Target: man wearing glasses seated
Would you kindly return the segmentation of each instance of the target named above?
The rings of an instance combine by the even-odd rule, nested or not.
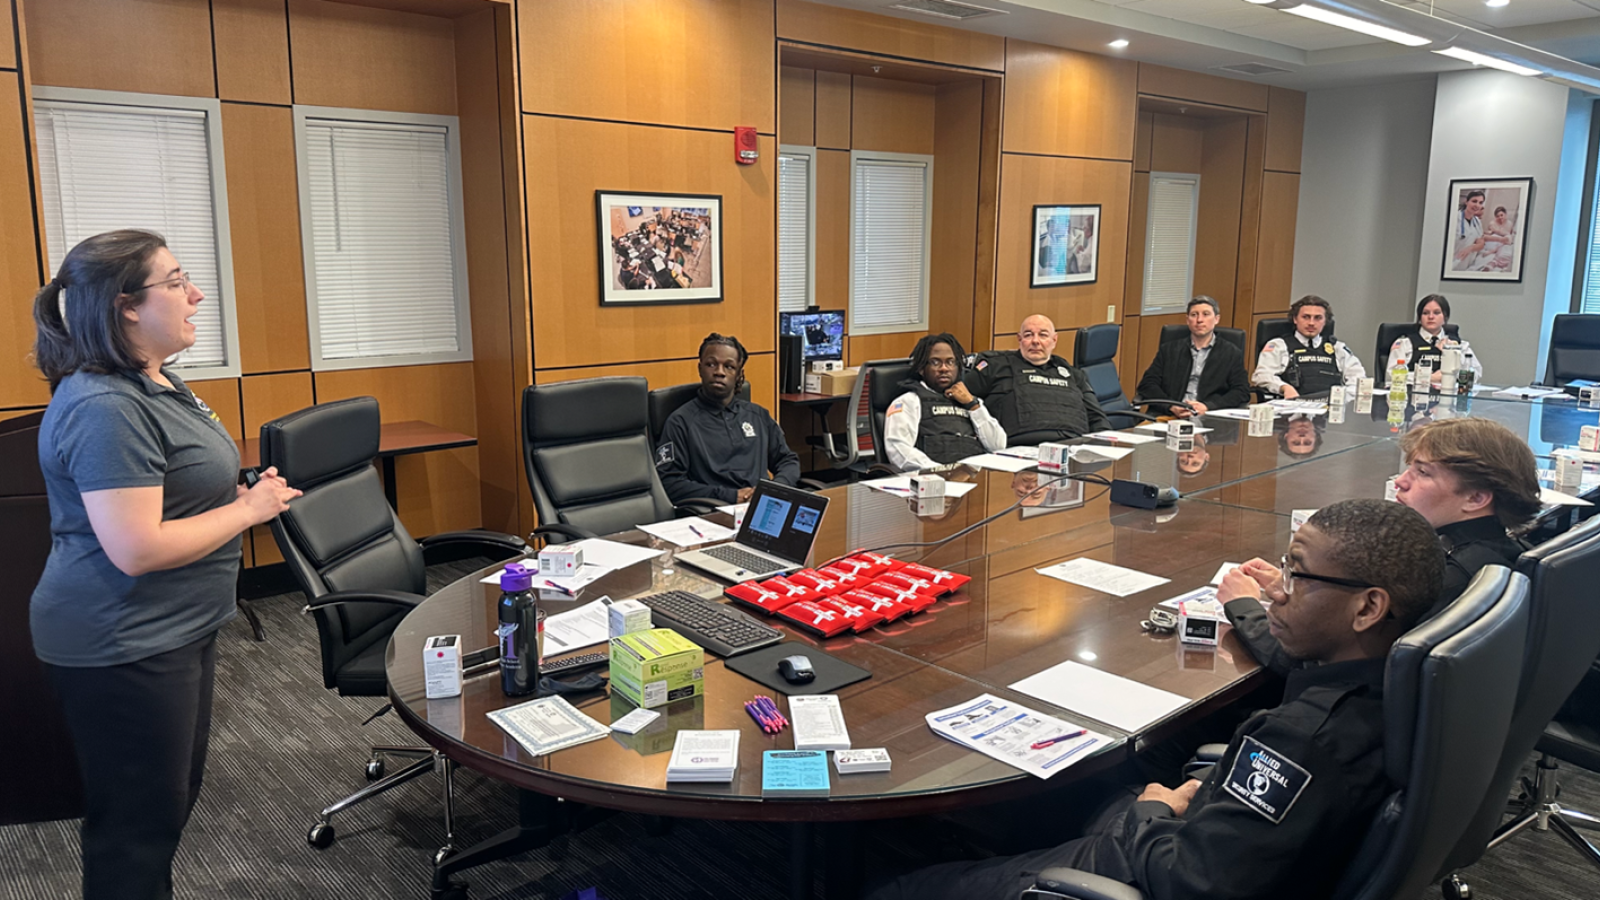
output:
[[[1136,886],[1151,900],[1187,898],[1327,898],[1353,857],[1390,786],[1384,768],[1383,701],[1384,668],[1391,644],[1421,618],[1440,592],[1445,556],[1428,522],[1412,509],[1382,500],[1348,500],[1320,509],[1294,536],[1274,582],[1283,592],[1267,613],[1271,632],[1294,659],[1318,663],[1290,673],[1281,705],[1251,717],[1234,732],[1226,752],[1203,781],[1191,780],[1176,789],[1150,783],[1136,799],[1111,805],[1086,836],[1047,850],[975,862],[939,864],[890,882],[871,895],[871,900],[1016,897],[1046,867],[1072,867]],[[1221,599],[1260,595],[1259,579],[1242,566],[1227,574],[1218,592]]]

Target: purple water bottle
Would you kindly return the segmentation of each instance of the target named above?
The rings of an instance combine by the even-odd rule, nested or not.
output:
[[[534,693],[538,685],[541,643],[538,632],[542,624],[539,620],[537,601],[531,588],[533,571],[521,564],[514,563],[506,566],[500,578],[502,593],[498,606],[498,623],[497,634],[500,651],[500,669],[503,691],[507,696],[518,697]]]

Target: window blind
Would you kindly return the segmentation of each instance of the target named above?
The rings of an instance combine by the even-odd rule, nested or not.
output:
[[[802,311],[813,302],[812,276],[813,156],[805,150],[781,151],[778,157],[778,307],[780,311]]]
[[[925,330],[927,323],[931,158],[900,155],[896,158],[857,157],[853,160],[852,237],[850,328],[853,333]]]
[[[173,367],[191,370],[229,366],[227,329],[237,327],[227,317],[213,188],[213,160],[206,112],[201,110],[106,105],[38,99],[34,106],[50,274],[56,273],[68,252],[83,239],[108,231],[131,228],[151,230],[165,237],[172,253],[206,297],[193,318],[197,343],[177,356]]]
[[[1199,186],[1199,175],[1152,173],[1150,177],[1142,309],[1143,314],[1158,314],[1184,311],[1192,293]]]
[[[1591,211],[1591,219],[1589,233],[1589,242],[1586,251],[1584,278],[1584,285],[1579,312],[1586,314],[1600,314],[1600,190],[1596,190]]]
[[[321,361],[426,356],[430,362],[463,350],[463,298],[458,298],[458,266],[452,229],[453,205],[449,132],[444,126],[307,118],[304,128],[308,220],[307,255],[313,275],[307,283]]]

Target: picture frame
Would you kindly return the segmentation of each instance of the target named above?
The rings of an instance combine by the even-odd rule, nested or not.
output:
[[[721,195],[675,194],[599,190],[595,191],[601,306],[623,306],[721,302],[724,297],[722,249]]]
[[[1452,179],[1449,186],[1441,280],[1521,283],[1526,246],[1526,226],[1533,186],[1532,177]]]
[[[1033,205],[1031,222],[1030,289],[1092,283],[1098,281],[1098,254],[1101,204]]]

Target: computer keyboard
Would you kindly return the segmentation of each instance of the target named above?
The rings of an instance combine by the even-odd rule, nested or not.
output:
[[[716,559],[751,573],[764,573],[782,568],[782,565],[771,559],[748,552],[732,544],[725,544],[706,548],[703,552]]]
[[[635,598],[652,610],[652,621],[655,626],[671,628],[710,652],[726,658],[779,642],[785,637],[782,632],[761,623],[748,615],[720,602],[683,591],[670,591]]]

